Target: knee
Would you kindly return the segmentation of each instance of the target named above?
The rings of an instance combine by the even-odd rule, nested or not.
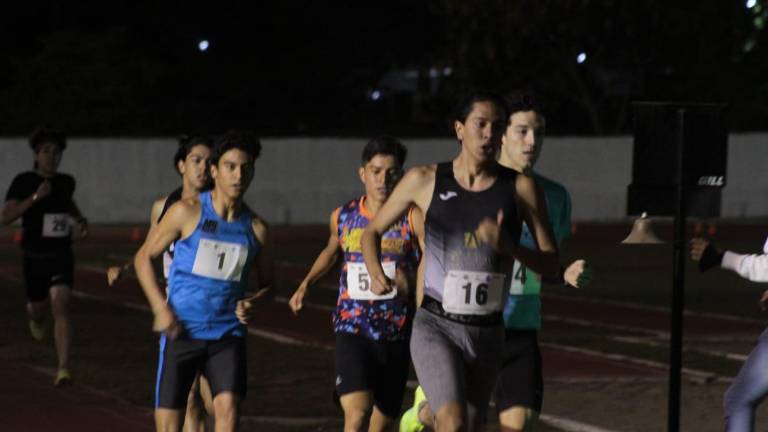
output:
[[[751,407],[755,405],[757,401],[752,401],[745,390],[739,386],[733,385],[728,388],[724,395],[723,402],[724,410],[726,414],[742,409]]]
[[[460,412],[452,411],[447,412],[440,412],[435,415],[435,430],[441,432],[457,432],[465,430],[465,422],[463,417]]]
[[[236,421],[238,412],[238,401],[236,396],[231,393],[223,393],[216,396],[213,401],[214,409],[214,415],[216,423],[229,424],[234,425]]]
[[[516,406],[503,411],[499,415],[499,421],[503,432],[514,432],[531,430],[537,414],[532,409],[520,406]]]
[[[344,428],[345,432],[355,432],[359,431],[364,430],[363,426],[366,419],[370,414],[370,411],[364,408],[360,407],[356,407],[354,408],[348,408],[344,410],[345,424]]]
[[[51,293],[51,308],[54,319],[64,319],[68,318],[69,308],[69,302],[68,287],[57,286],[52,288]]]

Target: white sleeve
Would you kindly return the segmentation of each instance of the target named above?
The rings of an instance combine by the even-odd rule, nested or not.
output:
[[[755,282],[768,282],[768,254],[757,255],[753,254],[739,254],[729,251],[725,251],[721,265],[722,268],[734,271],[742,277]]]

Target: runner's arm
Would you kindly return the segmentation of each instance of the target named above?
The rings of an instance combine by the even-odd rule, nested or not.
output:
[[[296,290],[289,301],[289,306],[295,314],[303,307],[303,300],[309,287],[311,286],[324,275],[333,267],[337,260],[340,249],[337,227],[338,219],[341,208],[337,208],[332,213],[330,217],[329,228],[330,233],[327,244],[317,257],[311,267],[309,271]]]
[[[434,167],[423,166],[410,169],[396,187],[364,231],[361,241],[364,260],[372,281],[372,291],[376,294],[383,294],[393,290],[392,283],[385,275],[380,260],[381,235],[413,205],[423,209],[428,207],[432,189],[429,187],[434,180]]]
[[[413,207],[411,214],[411,218],[414,234],[416,235],[420,251],[419,255],[420,259],[418,264],[416,282],[416,292],[415,299],[417,307],[420,306],[423,298],[424,279],[425,263],[424,254],[426,250],[425,243],[425,233],[424,224],[425,220],[423,212],[417,207]]]
[[[170,244],[181,236],[185,222],[189,220],[196,220],[197,212],[193,205],[184,201],[179,201],[170,208],[162,220],[148,235],[144,243],[136,254],[134,261],[134,266],[138,280],[150,305],[153,312],[157,313],[167,307],[164,292],[158,284],[155,272],[151,260],[161,254]]]
[[[516,181],[516,188],[518,200],[518,207],[522,218],[527,224],[537,243],[538,250],[533,250],[519,246],[514,253],[516,259],[544,277],[558,277],[561,270],[559,262],[558,253],[551,227],[548,220],[546,204],[543,193],[531,176],[518,175]]]
[[[112,266],[107,269],[108,285],[111,286],[122,278],[125,272],[132,270],[136,254],[134,254],[131,259],[121,266]],[[147,237],[149,237],[149,233],[156,227],[159,218],[166,201],[167,197],[155,201],[151,207],[150,218],[150,228]]]
[[[768,282],[768,254],[740,254],[726,250],[724,253],[721,265],[722,268],[735,272],[740,276],[751,281],[758,282]]]

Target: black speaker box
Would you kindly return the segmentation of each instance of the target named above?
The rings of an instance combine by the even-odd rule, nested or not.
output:
[[[632,184],[628,188],[627,215],[636,215],[646,211],[652,215],[674,215],[675,211],[678,158],[678,144],[682,141],[684,148],[684,172],[683,179],[686,189],[688,215],[702,217],[719,217],[721,204],[721,189],[726,183],[727,145],[727,131],[724,104],[683,103],[667,102],[639,102],[633,104],[635,129],[633,156]]]

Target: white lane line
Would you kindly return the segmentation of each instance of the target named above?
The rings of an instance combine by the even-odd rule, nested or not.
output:
[[[566,432],[618,432],[616,431],[603,428],[593,425],[558,416],[543,413],[539,415],[539,420],[543,423]]]
[[[541,296],[543,300],[550,298],[565,301],[587,303],[619,307],[644,311],[648,311],[670,313],[669,307],[654,306],[633,302],[628,302],[591,298],[585,298],[563,295],[562,294],[542,293]],[[744,323],[766,325],[764,320],[711,312],[703,312],[699,311],[685,310],[684,313],[685,316],[709,318]]]
[[[588,355],[620,362],[633,364],[650,368],[660,369],[666,371],[669,369],[668,364],[619,354],[607,353],[600,351],[552,343],[540,342],[540,346],[580,354]],[[733,378],[706,371],[684,367],[681,369],[682,375],[690,381],[699,384],[716,383],[730,383]]]
[[[685,347],[684,345],[683,350],[685,352],[703,354],[715,357],[726,358],[724,359],[739,361],[746,361],[747,355],[714,350],[709,350],[697,348]],[[668,343],[641,338],[625,336],[613,336],[608,338],[618,342],[655,347],[661,347],[663,348],[668,347]]]
[[[573,318],[550,314],[542,314],[542,319],[552,321],[578,325],[588,327],[610,329],[643,334],[649,335],[661,338],[669,338],[669,333],[668,332],[638,327],[621,325],[610,323],[605,323]]]

